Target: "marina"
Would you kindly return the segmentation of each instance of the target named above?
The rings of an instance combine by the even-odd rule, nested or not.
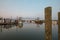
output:
[[[60,40],[60,6],[59,3],[60,5],[60,0],[0,0],[0,40]]]

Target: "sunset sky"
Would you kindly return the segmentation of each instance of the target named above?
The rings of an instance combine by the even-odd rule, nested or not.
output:
[[[8,16],[8,18],[12,16],[13,17],[18,17],[16,16],[21,17],[41,17],[39,18],[44,19],[44,14],[45,16],[44,9],[45,8],[49,6],[53,7],[52,8],[52,19],[57,19],[58,15],[57,17],[58,13],[59,11],[60,13],[60,0],[0,0],[0,16],[3,17],[7,18]]]

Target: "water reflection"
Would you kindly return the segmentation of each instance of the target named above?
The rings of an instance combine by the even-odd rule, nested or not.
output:
[[[0,26],[0,32],[2,32],[2,26]]]
[[[21,28],[23,28],[23,24],[18,24],[20,25],[16,25],[16,27]]]
[[[37,27],[40,27],[40,24],[36,24]]]
[[[10,29],[16,26],[16,27],[21,28],[23,27],[23,24],[18,24],[20,25],[0,25],[0,31],[1,33],[3,29]]]
[[[3,25],[3,28],[8,29],[12,27],[11,25]]]
[[[0,38],[3,39],[8,39],[6,38],[10,39],[14,39],[19,40],[17,39],[23,40],[21,39],[26,40],[30,40],[28,39],[35,40],[44,40],[45,36],[44,38],[45,32],[45,24],[37,24],[29,23],[31,24],[26,23],[28,24],[24,23],[20,25],[0,25]],[[57,25],[53,25],[52,28],[52,37],[53,39],[51,40],[57,40],[57,33],[58,29],[57,31]],[[10,30],[7,30],[8,29]],[[9,32],[8,33],[8,31],[9,31]],[[2,35],[1,36],[1,34],[2,34]]]

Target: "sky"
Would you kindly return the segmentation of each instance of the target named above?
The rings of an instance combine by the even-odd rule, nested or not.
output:
[[[16,16],[21,17],[29,17],[33,18],[38,17],[42,19],[45,19],[45,14],[44,10],[45,8],[50,6],[51,8],[52,6],[52,19],[56,20],[57,18],[58,20],[58,12],[60,12],[60,0],[0,0],[0,15],[1,17],[10,18],[11,16],[14,17],[18,17]]]

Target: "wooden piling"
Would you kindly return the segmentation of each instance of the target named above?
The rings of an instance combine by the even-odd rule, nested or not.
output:
[[[58,12],[58,40],[60,40],[60,12]]]
[[[45,10],[45,40],[52,40],[52,14],[51,16],[52,12],[52,8],[50,7],[46,7]]]

